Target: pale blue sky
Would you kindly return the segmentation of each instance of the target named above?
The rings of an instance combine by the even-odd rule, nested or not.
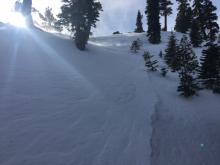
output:
[[[122,32],[126,32],[133,31],[135,27],[135,25],[137,10],[140,9],[144,15],[144,13],[146,4],[146,0],[100,0],[103,6],[104,11],[101,14],[100,23],[99,21],[97,25],[97,29],[95,29],[95,34],[98,35],[106,35],[110,34],[114,31],[118,30]],[[55,13],[58,13],[61,4],[61,0],[33,0],[33,6],[34,6],[43,12],[46,7],[48,6],[52,7]],[[176,14],[176,5],[173,6],[174,13],[168,20],[168,29],[171,30],[174,26]],[[213,0],[213,3],[219,8],[218,13],[219,19],[220,17],[220,0]],[[145,28],[146,30],[146,17],[145,14],[143,19]],[[4,1],[8,3],[10,2],[10,0],[2,0],[0,1]],[[172,1],[176,3],[176,1],[174,0]],[[11,0],[11,3],[13,1],[15,0]],[[220,18],[218,22],[220,23]],[[163,23],[163,20],[160,21]],[[1,11],[0,14],[1,16]]]
[[[100,0],[103,6],[104,11],[101,14],[100,22],[96,25],[98,25],[97,29],[95,29],[95,34],[98,35],[106,35],[110,34],[114,31],[118,30],[122,32],[126,32],[133,31],[135,27],[135,25],[137,10],[140,9],[144,15],[144,13],[146,4],[146,0]],[[61,3],[61,0],[33,0],[34,5],[38,6],[41,8],[45,8],[45,6],[52,6],[56,12],[59,10],[59,7]],[[168,20],[168,28],[169,30],[173,29],[175,21],[176,13],[176,5],[173,6],[174,13]],[[218,13],[219,18],[220,16],[220,0],[213,0],[213,3],[219,8]],[[145,14],[143,19],[145,28],[146,30],[146,17]],[[173,0],[174,4],[175,3],[177,1]],[[160,21],[163,23],[163,20]]]

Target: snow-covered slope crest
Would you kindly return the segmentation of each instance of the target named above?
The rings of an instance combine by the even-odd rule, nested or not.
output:
[[[160,66],[165,65],[158,55],[160,51],[165,49],[170,33],[162,33],[162,43],[158,45],[152,45],[147,42],[145,34],[129,34],[92,38],[89,43],[87,51],[83,52],[79,51],[74,47],[74,43],[70,40],[37,30],[17,29],[5,26],[0,28],[0,155],[0,165],[58,165],[62,164],[69,165],[175,165],[187,165],[202,164],[201,162],[210,162],[215,165],[218,160],[219,150],[219,131],[220,111],[219,96],[215,95],[208,91],[201,92],[198,97],[187,100],[180,97],[176,91],[178,76],[170,72],[166,78],[161,77],[159,73],[152,73],[146,72],[142,55],[145,49],[154,54],[154,58],[160,60]],[[143,41],[143,48],[136,54],[131,53],[129,49],[133,40],[139,38]],[[201,49],[195,51],[200,55]],[[181,34],[177,34],[177,38],[181,38]]]

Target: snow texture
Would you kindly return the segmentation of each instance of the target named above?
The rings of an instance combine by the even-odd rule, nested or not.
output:
[[[0,157],[0,165],[151,165],[195,165],[199,164],[210,165],[218,165],[220,150],[219,140],[220,110],[219,96],[215,95],[208,91],[201,92],[198,97],[186,100],[179,96],[176,91],[178,80],[176,73],[169,73],[165,79],[158,73],[149,73],[145,71],[144,62],[142,55],[145,50],[150,51],[160,63],[160,67],[165,64],[159,57],[159,52],[165,49],[170,33],[163,33],[161,45],[152,45],[147,42],[145,34],[128,34],[94,38],[90,40],[87,51],[83,52],[77,50],[71,40],[35,29],[31,30],[14,28],[9,26],[0,26],[0,33]],[[129,47],[133,40],[141,38],[144,44],[138,54],[131,53]],[[196,52],[201,53],[200,48]],[[182,34],[178,34],[179,39]]]

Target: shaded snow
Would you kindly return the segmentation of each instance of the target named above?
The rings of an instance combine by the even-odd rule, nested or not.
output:
[[[198,97],[187,99],[180,97],[176,91],[178,83],[178,75],[170,72],[165,79],[158,73],[146,73],[142,56],[144,51],[150,51],[159,62],[160,67],[165,64],[159,57],[159,52],[165,49],[168,41],[169,33],[162,33],[162,43],[158,45],[152,45],[147,42],[145,34],[127,34],[93,38],[89,41],[88,50],[84,52],[78,51],[71,40],[37,30],[17,30],[11,27],[2,26],[0,30],[0,152],[0,165],[7,165],[73,165],[151,165],[195,165],[199,164],[210,165],[216,165],[219,160],[219,129],[220,109],[219,96],[207,91],[200,92]],[[143,46],[138,54],[132,54],[129,49],[132,41],[139,38],[143,41]],[[201,49],[195,49],[197,56],[201,55]],[[181,38],[182,34],[177,34],[177,39]]]
[[[36,30],[27,31],[25,30],[16,30],[13,28],[8,28],[0,31],[0,48],[1,52],[0,57],[0,126],[0,165],[23,165],[56,164],[109,165],[135,164],[142,165],[149,164],[150,151],[151,123],[151,116],[154,110],[154,105],[156,101],[156,97],[147,76],[143,69],[143,62],[142,58],[129,53],[127,49],[123,49],[124,53],[120,53],[109,48],[90,45],[89,50],[85,52],[81,52],[74,48],[72,41],[60,38],[44,32]]]

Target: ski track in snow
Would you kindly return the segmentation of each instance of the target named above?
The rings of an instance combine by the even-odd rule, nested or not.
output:
[[[127,40],[119,41],[118,48],[90,44],[87,52],[81,52],[76,49],[72,41],[64,39],[36,30],[27,31],[23,30],[17,31],[12,28],[8,28],[0,30],[0,71],[0,165],[53,165],[149,165],[150,159],[151,115],[153,114],[156,97],[153,90],[149,88],[146,74],[143,69],[143,61],[142,57],[131,54],[128,50],[128,45],[123,47],[119,44]],[[96,40],[102,45],[102,39]],[[112,38],[109,42],[114,42]]]
[[[219,114],[220,110],[219,97],[214,95],[210,92],[205,91],[199,92],[199,97],[195,97],[190,99],[185,99],[173,93],[173,90],[177,85],[176,81],[170,81],[168,76],[164,81],[158,81],[158,76],[151,75],[151,78],[157,88],[155,91],[158,95],[158,101],[155,107],[155,112],[152,118],[152,124],[153,128],[151,142],[152,153],[151,156],[151,164],[154,165],[201,165],[217,165],[220,161],[220,141],[219,143],[220,136],[219,131],[220,119]],[[169,79],[169,85],[165,82]],[[167,97],[168,95],[172,97]]]
[[[112,165],[218,165],[220,152],[219,133],[220,110],[219,97],[208,91],[199,92],[199,97],[194,97],[190,99],[184,99],[176,92],[178,77],[175,73],[168,73],[168,77],[162,78],[158,72],[154,73],[146,72],[142,55],[144,51],[150,51],[159,62],[160,67],[165,64],[158,56],[159,52],[166,47],[169,33],[162,33],[162,43],[158,46],[145,42],[140,52],[136,54],[130,53],[129,47],[133,40],[139,38],[146,42],[145,34],[127,34],[93,38],[90,40],[87,51],[81,52],[76,49],[72,41],[47,33],[36,30],[27,31],[23,30],[18,31],[11,27],[3,26],[0,30],[0,140],[0,165]],[[202,49],[195,49],[198,59]],[[181,38],[182,34],[177,33],[177,39]]]

